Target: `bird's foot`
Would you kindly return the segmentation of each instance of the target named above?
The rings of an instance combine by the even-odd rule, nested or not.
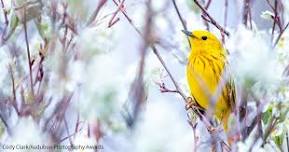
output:
[[[191,98],[193,97],[187,97],[185,109],[187,110],[191,108],[194,108],[192,107],[196,105],[193,99]]]
[[[208,130],[210,134],[214,134],[220,132],[222,132],[222,129],[220,127],[208,126],[207,129]]]
[[[208,129],[209,132],[212,133],[217,133],[215,132],[219,129],[217,127],[209,126]]]

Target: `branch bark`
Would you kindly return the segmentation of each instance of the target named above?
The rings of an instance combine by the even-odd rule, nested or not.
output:
[[[199,2],[198,0],[194,0],[195,3],[201,10],[205,15],[203,18],[205,19],[205,17],[207,21],[212,24],[218,29],[219,29],[221,33],[223,33],[228,36],[231,34],[224,28],[219,24],[217,23],[215,19],[213,19],[213,18],[207,11]],[[206,18],[207,17],[209,18]]]

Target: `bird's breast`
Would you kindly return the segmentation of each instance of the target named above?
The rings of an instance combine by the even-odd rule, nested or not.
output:
[[[217,87],[218,87],[224,67],[225,63],[225,59],[221,56],[211,55],[200,55],[196,56],[191,56],[187,65],[187,76],[188,82],[191,92],[192,95],[203,108],[207,108],[212,96],[215,95]],[[220,106],[220,110],[221,109],[226,107],[222,107],[222,103],[217,103],[217,106]],[[218,102],[222,100],[221,98],[218,98]]]

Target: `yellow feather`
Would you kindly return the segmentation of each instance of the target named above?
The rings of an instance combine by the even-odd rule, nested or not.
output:
[[[216,95],[219,86],[222,78],[224,78],[224,70],[227,64],[227,55],[220,41],[211,33],[207,31],[203,31],[193,31],[191,34],[189,39],[192,46],[188,59],[187,70],[187,79],[191,93],[194,98],[199,105],[205,109],[207,109],[211,103],[212,97]],[[235,93],[233,83],[229,80],[228,82],[224,81],[223,89],[219,91],[219,96],[216,97],[215,106],[212,110],[218,119],[220,119],[223,124],[225,130],[227,130],[227,124],[228,118],[230,114],[235,103]]]

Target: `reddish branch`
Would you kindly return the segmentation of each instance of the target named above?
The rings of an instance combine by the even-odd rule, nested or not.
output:
[[[89,25],[94,22],[99,12],[104,5],[107,1],[108,0],[100,0],[96,8],[93,13],[90,17],[87,23],[87,25]]]
[[[271,4],[269,0],[265,0],[267,1],[267,3],[273,11],[274,12],[274,16],[273,17],[272,15],[273,23],[271,34],[271,40],[272,42],[274,38],[275,28],[276,30],[276,25],[278,25],[279,29],[279,31],[282,31],[282,26],[280,18],[278,14],[278,0],[275,0],[274,6]]]
[[[124,0],[122,0],[118,5],[117,2],[114,1],[115,4],[119,6],[118,7],[117,9],[113,14],[109,22],[108,28],[109,27],[110,28],[111,27],[120,20],[120,18],[116,18],[116,17],[118,13],[119,12],[124,9]]]
[[[165,83],[161,82],[162,83],[157,83],[159,86],[161,92],[164,93],[170,92],[173,93],[180,93],[176,90],[174,90],[168,89],[165,85]]]
[[[131,24],[132,22],[132,21],[128,16],[125,10],[124,4],[125,0],[123,0],[119,3],[116,2],[116,0],[113,0],[114,3],[118,8],[114,14],[113,15],[110,21],[109,22],[109,27],[113,26],[119,19],[120,18],[116,18],[115,20],[115,16],[116,16],[118,12],[121,12]]]
[[[282,28],[282,22],[279,15],[279,11],[278,9],[279,5],[279,1],[277,0],[274,1],[274,6],[271,4],[269,0],[266,0],[268,5],[269,5],[269,6],[274,12],[274,16],[272,16],[273,20],[273,23],[271,35],[272,35],[271,39],[273,42],[275,30],[276,28],[276,24],[279,28],[279,30],[280,32],[275,41],[273,44],[273,47],[275,47],[278,43],[284,32],[288,27],[289,26],[289,22],[286,24],[284,28]]]
[[[273,21],[274,19],[275,24],[277,24],[279,28],[280,31],[282,29],[282,25],[280,17],[278,14],[279,10],[278,12],[278,7],[279,5],[278,0],[275,0],[274,6],[268,1],[270,0],[267,0],[267,2],[270,7],[274,12]]]

